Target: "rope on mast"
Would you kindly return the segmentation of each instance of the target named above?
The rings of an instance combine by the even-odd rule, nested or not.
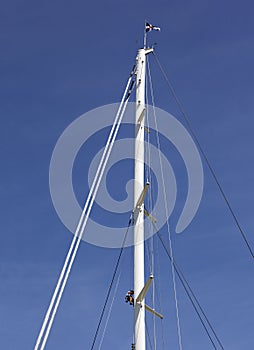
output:
[[[79,247],[88,218],[94,202],[95,198],[97,192],[109,157],[115,140],[129,99],[130,95],[129,90],[133,80],[133,76],[135,72],[135,66],[131,72],[118,110],[112,127],[100,162],[93,182],[82,213],[69,249],[56,286],[44,319],[35,345],[34,350],[38,350],[40,345],[40,350],[44,350],[57,310],[63,293],[75,258]],[[128,96],[126,100],[126,95]]]

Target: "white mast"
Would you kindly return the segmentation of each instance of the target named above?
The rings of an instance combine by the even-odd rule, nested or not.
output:
[[[138,201],[144,188],[144,129],[145,95],[146,55],[154,50],[145,48],[138,50],[136,70],[136,104],[135,153],[134,178],[134,206],[137,212],[135,216],[134,231],[134,287],[135,295],[138,296],[144,287],[145,282],[144,281],[144,201],[137,206]],[[134,307],[134,341],[136,350],[146,350],[145,327],[145,310],[144,297],[141,301],[135,300]]]

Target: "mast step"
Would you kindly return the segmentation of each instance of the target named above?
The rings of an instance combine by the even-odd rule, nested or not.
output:
[[[145,208],[144,211],[144,215],[148,217],[149,219],[155,223],[157,223],[157,219],[150,214]]]
[[[163,319],[163,315],[157,312],[152,308],[145,304],[145,309],[161,319]]]
[[[137,124],[141,124],[142,121],[144,117],[146,108],[143,106],[139,105],[138,109],[137,110],[137,115],[139,116],[138,119]]]
[[[134,211],[141,208],[141,207],[144,202],[146,194],[148,190],[148,188],[150,184],[149,182],[146,182],[145,186],[143,190],[140,195],[140,196],[136,204]]]
[[[139,303],[141,303],[144,299],[149,289],[151,283],[154,277],[153,275],[150,275],[145,285],[142,289],[137,298],[136,297],[136,302]]]

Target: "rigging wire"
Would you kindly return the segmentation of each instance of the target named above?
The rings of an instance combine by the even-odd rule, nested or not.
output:
[[[120,251],[114,270],[113,274],[108,290],[104,303],[100,317],[98,323],[93,340],[90,350],[93,350],[99,331],[106,308],[113,285],[120,262],[124,250],[124,246],[126,241],[130,226],[132,222],[132,213],[128,224],[128,225]]]
[[[152,271],[152,250],[150,242],[151,239],[152,240],[152,239],[153,238],[149,239],[149,241],[145,242],[147,243],[145,246],[145,250],[146,254],[149,267],[149,275],[154,275],[154,273]]]
[[[158,129],[156,114],[155,109],[154,97],[153,88],[150,69],[149,64],[149,60],[148,63],[148,68],[150,87],[151,95],[153,110],[155,124],[156,132],[156,136],[159,158],[160,168],[162,179],[163,195],[164,199],[165,213],[167,219],[169,216],[169,212],[167,203],[166,188],[164,177],[164,174],[162,165],[161,152],[161,148]],[[171,261],[171,268],[173,283],[174,295],[176,312],[177,324],[178,339],[179,345],[179,349],[182,350],[182,341],[181,332],[180,321],[178,303],[177,296],[177,292],[175,276],[174,264],[173,249],[172,245],[171,234],[168,219],[167,221],[167,228],[169,240],[170,249]]]
[[[154,348],[155,350],[157,349],[157,345],[156,330],[156,317],[157,316],[153,315],[153,324],[154,340]],[[155,284],[153,280],[152,287],[152,306],[154,310],[155,308]]]
[[[153,189],[152,181],[151,162],[151,151],[150,132],[149,113],[148,102],[147,103],[146,114],[147,128],[148,132],[147,133],[147,145],[146,143],[147,165],[145,171],[147,174],[147,180],[150,184],[150,189]],[[150,274],[155,275],[155,267],[154,256],[158,256],[158,240],[156,247],[156,254],[155,252],[154,243],[155,245],[154,237],[151,233],[153,229],[153,226],[151,220],[148,220],[150,233],[149,234],[151,237],[149,241],[151,243],[149,246],[149,252],[148,256],[150,266],[152,263],[152,270]],[[159,304],[159,312],[162,313],[161,301],[161,297],[160,293],[158,293],[156,284],[154,278],[153,282],[152,297],[152,306],[155,310],[155,296]],[[153,201],[154,203],[153,194],[152,190],[148,192],[148,199],[147,203],[148,213],[151,213],[153,209]],[[156,318],[154,314],[153,319],[154,346],[155,350],[157,346],[156,333]],[[162,349],[166,348],[165,347],[164,330],[164,323],[162,318],[161,321],[161,327]],[[148,101],[148,92],[149,81],[147,78],[146,91],[146,101]],[[159,278],[160,274],[160,268],[157,276],[158,284],[160,284]],[[148,56],[147,58],[147,65],[149,66]]]
[[[161,269],[160,262],[158,258],[157,271],[158,271],[157,276],[157,281],[158,289],[156,288],[155,290],[157,297],[159,309],[159,311],[162,315],[163,314],[162,310],[161,299],[162,301],[161,290],[160,286],[161,284],[161,278],[160,280],[161,272],[160,274]],[[161,321],[161,330],[162,346],[162,350],[166,349],[165,348],[164,330],[164,323],[162,318]],[[156,256],[159,256],[159,249],[158,240],[156,240]],[[154,236],[153,237],[154,239]]]
[[[149,331],[149,327],[148,329],[146,318],[145,320],[145,324],[146,332],[148,340],[149,345],[151,350],[153,350],[152,345],[151,337]]]
[[[153,237],[151,237],[146,243],[145,248],[147,256],[147,259],[149,263],[150,271],[153,264],[154,256],[153,245],[150,243],[153,241]],[[156,330],[155,315],[153,315],[153,337],[154,349],[156,350]],[[152,285],[152,308],[155,309],[155,302],[154,298],[155,292],[154,290],[155,286],[155,282],[153,278]],[[154,269],[153,272],[148,275],[154,275]]]
[[[132,70],[129,78],[118,110],[112,127],[98,168],[82,213],[77,227],[71,244],[66,257],[52,297],[46,313],[35,345],[34,350],[38,350],[40,345],[40,349],[43,350],[46,344],[58,307],[74,261],[77,253],[90,212],[102,177],[117,134],[120,126],[123,115],[133,88],[133,77],[135,70],[135,65]]]
[[[100,350],[104,339],[105,334],[108,324],[112,310],[115,299],[119,284],[121,276],[122,270],[119,274],[116,284],[115,289],[113,295],[112,301],[111,302],[108,314],[105,324],[102,334],[100,342],[98,349],[99,350]]]
[[[177,275],[188,297],[204,328],[214,348],[214,349],[218,350],[210,334],[208,329],[205,324],[203,318],[202,320],[201,314],[202,314],[211,330],[222,350],[224,350],[224,347],[216,332],[205,313],[200,303],[194,293],[183,273],[177,264],[175,260],[174,259],[173,265]],[[154,223],[153,223],[156,234],[158,237],[170,261],[172,261],[172,259],[169,251],[162,237],[162,236]],[[195,304],[196,301],[197,307]]]
[[[145,118],[147,122],[147,129],[145,129],[147,137],[147,141],[145,144],[145,176],[147,182],[149,182],[150,186],[152,186],[151,167],[151,147],[150,143],[149,122],[149,114],[148,116],[149,109],[147,108],[148,104],[147,102],[146,104],[146,111]],[[145,246],[147,253],[149,263],[150,271],[150,275],[154,275],[154,271],[153,250],[153,240],[151,239],[150,238]],[[148,201],[147,199],[149,211],[151,207],[152,209],[152,200],[151,191],[148,191],[147,195],[148,199]],[[148,79],[146,74],[146,92],[145,90],[146,96],[146,101],[148,101]],[[149,238],[152,231],[152,226],[150,221],[149,220],[148,229],[148,234]]]
[[[148,144],[148,174],[149,178],[148,180],[151,186],[152,177],[151,174],[151,149],[149,124],[148,107],[147,109],[147,120],[148,130],[147,134]],[[155,264],[154,257],[154,237],[152,236],[153,237],[149,240],[151,245],[150,247],[151,253],[151,257],[152,269],[151,274],[154,275],[154,268]],[[156,317],[157,316],[153,315],[153,330],[154,350],[158,349],[157,348],[156,327]],[[149,191],[148,198],[148,206],[149,214],[152,210],[153,206],[152,195],[152,191]],[[152,285],[152,306],[154,310],[155,308],[155,280],[153,280]],[[149,220],[149,229],[151,233],[153,229],[151,220]],[[149,72],[150,73],[150,69],[148,57],[147,58],[147,64]],[[150,89],[151,97],[152,95],[152,86],[150,83]],[[148,82],[149,84],[151,79],[150,75],[149,73],[149,77]],[[148,100],[148,95],[147,97],[147,102]],[[148,83],[147,85],[148,88]]]
[[[189,284],[183,274],[179,267],[177,266],[174,258],[171,251],[172,247],[170,239],[170,234],[168,220],[167,222],[169,235],[169,240],[170,248],[169,252],[164,242],[162,241],[164,249],[166,249],[167,254],[170,259],[172,268],[175,271],[179,278],[198,316],[211,342],[214,348],[214,349],[218,350],[210,334],[208,329],[205,324],[200,314],[201,311],[201,314],[202,312],[204,318],[209,326],[213,334],[216,339],[222,350],[224,350],[224,348],[214,329],[208,319],[205,313],[197,299]],[[149,66],[149,60],[148,62],[148,70],[150,81],[151,89],[151,93],[153,108],[154,110],[154,101],[151,78],[151,74]],[[158,236],[159,236],[160,240],[162,240],[162,239],[158,231],[154,222],[151,222],[154,226]],[[159,151],[160,149],[160,144],[159,139],[157,134],[157,140]],[[156,116],[155,114],[155,120],[156,130],[158,133],[158,129],[156,123]],[[200,311],[197,308],[194,302],[195,301],[200,310]],[[162,178],[163,180],[163,174],[162,167],[161,165]],[[150,212],[149,210],[150,208],[147,210]],[[164,195],[165,197],[165,192]]]
[[[195,132],[185,111],[166,73],[162,66],[156,53],[154,51],[153,54],[160,69],[163,76],[178,107],[188,127],[190,132],[198,147],[200,151],[203,156],[206,163],[224,200],[241,235],[253,259],[254,257],[254,253],[245,233],[244,232],[236,215],[230,203],[228,198],[225,193],[219,180],[209,160],[206,153],[203,148]]]

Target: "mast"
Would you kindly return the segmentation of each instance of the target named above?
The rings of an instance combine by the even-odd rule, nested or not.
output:
[[[144,125],[145,103],[145,87],[146,65],[146,55],[154,50],[152,49],[145,49],[146,44],[144,39],[144,48],[138,50],[136,61],[136,109],[135,132],[135,153],[134,176],[134,207],[136,208],[136,212],[134,226],[134,286],[135,296],[139,295],[144,287],[145,282],[144,277],[144,201],[137,206],[138,201],[144,188]],[[138,303],[136,298],[134,305],[134,341],[136,350],[146,350],[145,327],[145,308],[144,299]]]

